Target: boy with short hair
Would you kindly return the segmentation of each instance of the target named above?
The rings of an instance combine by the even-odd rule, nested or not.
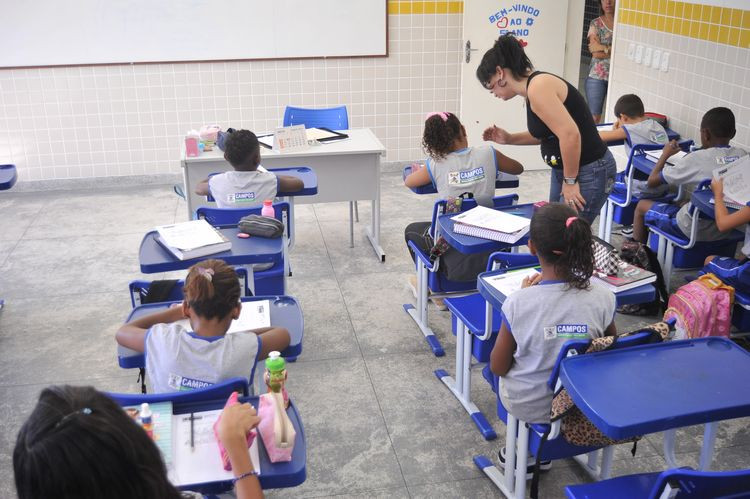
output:
[[[613,130],[599,130],[600,138],[606,142],[618,140],[625,140],[626,153],[629,154],[632,146],[644,144],[667,144],[668,136],[663,126],[654,120],[646,117],[642,100],[636,94],[627,94],[620,97],[615,104],[614,113],[617,119],[613,125]]]
[[[732,162],[747,154],[743,149],[731,146],[729,142],[735,135],[735,117],[730,109],[723,107],[715,107],[704,114],[700,126],[701,148],[670,164],[666,161],[680,150],[678,143],[673,140],[664,146],[661,156],[648,178],[647,183],[649,187],[656,187],[663,184],[683,186],[683,192],[690,194],[702,180],[711,178],[714,169]],[[690,202],[679,205],[667,203],[659,203],[645,199],[640,201],[636,207],[634,218],[634,240],[647,243],[648,232],[645,226],[646,221],[663,228],[672,233],[681,233],[685,238],[689,234],[693,217],[689,214]],[[714,220],[698,219],[697,241],[712,241],[724,238],[727,234],[719,230]]]
[[[260,148],[258,140],[255,134],[248,130],[237,130],[226,138],[224,158],[233,166],[234,170],[215,175],[198,183],[195,191],[197,195],[205,196],[211,193],[219,208],[238,208],[251,207],[261,203],[267,199],[274,199],[278,191],[293,192],[303,189],[304,185],[301,179],[286,175],[276,175],[260,167]]]

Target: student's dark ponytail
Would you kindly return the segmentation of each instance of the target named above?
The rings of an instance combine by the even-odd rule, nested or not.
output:
[[[585,219],[578,217],[573,209],[566,205],[559,203],[552,203],[537,210],[532,219],[530,229],[530,238],[541,258],[553,265],[557,274],[572,287],[583,289],[587,289],[594,269],[594,262],[591,227]]]
[[[529,75],[533,70],[533,66],[519,40],[510,34],[506,34],[499,37],[492,47],[484,55],[477,69],[476,74],[479,81],[483,86],[487,87],[491,78],[496,72],[497,67],[509,69],[516,80]]]

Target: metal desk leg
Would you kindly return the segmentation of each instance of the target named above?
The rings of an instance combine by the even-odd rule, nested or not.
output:
[[[376,199],[372,200],[371,227],[367,229],[366,233],[374,250],[381,260],[381,262],[385,262],[385,254],[383,250],[380,246],[380,196],[379,185]]]
[[[700,457],[699,470],[706,471],[710,469],[714,448],[717,426],[718,426],[716,422],[706,423],[704,430],[703,446],[702,447]]]
[[[354,223],[353,206],[353,202],[349,201],[349,217],[350,239],[350,248],[354,248]]]
[[[254,275],[253,264],[243,266],[247,273],[247,284],[252,296],[256,296],[255,289]],[[284,282],[284,288],[286,291],[286,282]]]
[[[435,371],[436,377],[446,385],[467,411],[484,438],[489,441],[495,439],[497,435],[484,415],[470,399],[471,391],[471,361],[472,335],[462,321],[458,320],[457,334],[455,380],[442,368]]]
[[[609,207],[609,199],[603,205],[600,211],[599,217],[598,236],[600,239],[605,240],[605,221],[607,220],[607,216]]]
[[[663,432],[663,444],[664,456],[668,469],[675,468],[679,467],[676,462],[674,451],[675,447],[675,443],[676,429],[671,429]]]
[[[611,242],[611,237],[613,221],[614,211],[614,204],[608,199],[605,205],[607,208],[605,223],[605,235],[604,240],[609,243]],[[600,220],[600,224],[602,223]]]
[[[354,204],[354,208],[355,220],[356,222],[360,222],[359,221],[358,204],[357,201],[354,201],[353,204]]]
[[[411,304],[404,304],[403,307],[406,312],[414,321],[420,329],[431,348],[434,355],[439,357],[445,354],[443,347],[428,325],[427,309],[428,301],[428,272],[426,267],[421,260],[417,257],[417,304],[416,308]]]

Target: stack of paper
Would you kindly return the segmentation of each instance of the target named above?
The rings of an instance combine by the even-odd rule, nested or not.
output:
[[[713,171],[713,177],[717,179],[723,179],[723,189],[725,204],[730,207],[735,209],[739,209],[750,204],[750,156],[747,155],[728,164],[718,168]]]
[[[215,228],[203,219],[156,227],[158,233],[157,240],[180,260],[191,259],[222,252],[231,249],[231,242],[227,239]]]
[[[518,241],[528,233],[530,225],[529,219],[481,206],[478,206],[472,209],[453,217],[454,225],[454,232],[481,238],[512,244]]]

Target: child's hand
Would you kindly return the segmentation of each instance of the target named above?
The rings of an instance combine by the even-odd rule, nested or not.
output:
[[[542,274],[540,273],[536,273],[532,276],[528,276],[524,278],[521,284],[521,289],[525,288],[538,284],[542,279]]]
[[[511,134],[503,129],[493,125],[492,127],[485,129],[482,136],[484,141],[491,141],[495,142],[499,144],[508,144],[511,138]]]
[[[218,429],[219,436],[224,446],[228,449],[230,444],[238,441],[243,443],[246,448],[246,436],[252,429],[258,426],[260,419],[257,415],[255,408],[251,405],[247,403],[237,404],[225,408],[222,413]]]
[[[612,129],[615,130],[619,129],[621,126],[620,120],[618,119],[616,119],[613,123]]]
[[[678,142],[676,140],[672,140],[665,145],[662,151],[662,157],[667,158],[672,156],[677,153],[680,149]]]
[[[723,198],[723,179],[719,178],[720,179],[713,178],[711,182],[711,188],[714,194],[715,199]]]

